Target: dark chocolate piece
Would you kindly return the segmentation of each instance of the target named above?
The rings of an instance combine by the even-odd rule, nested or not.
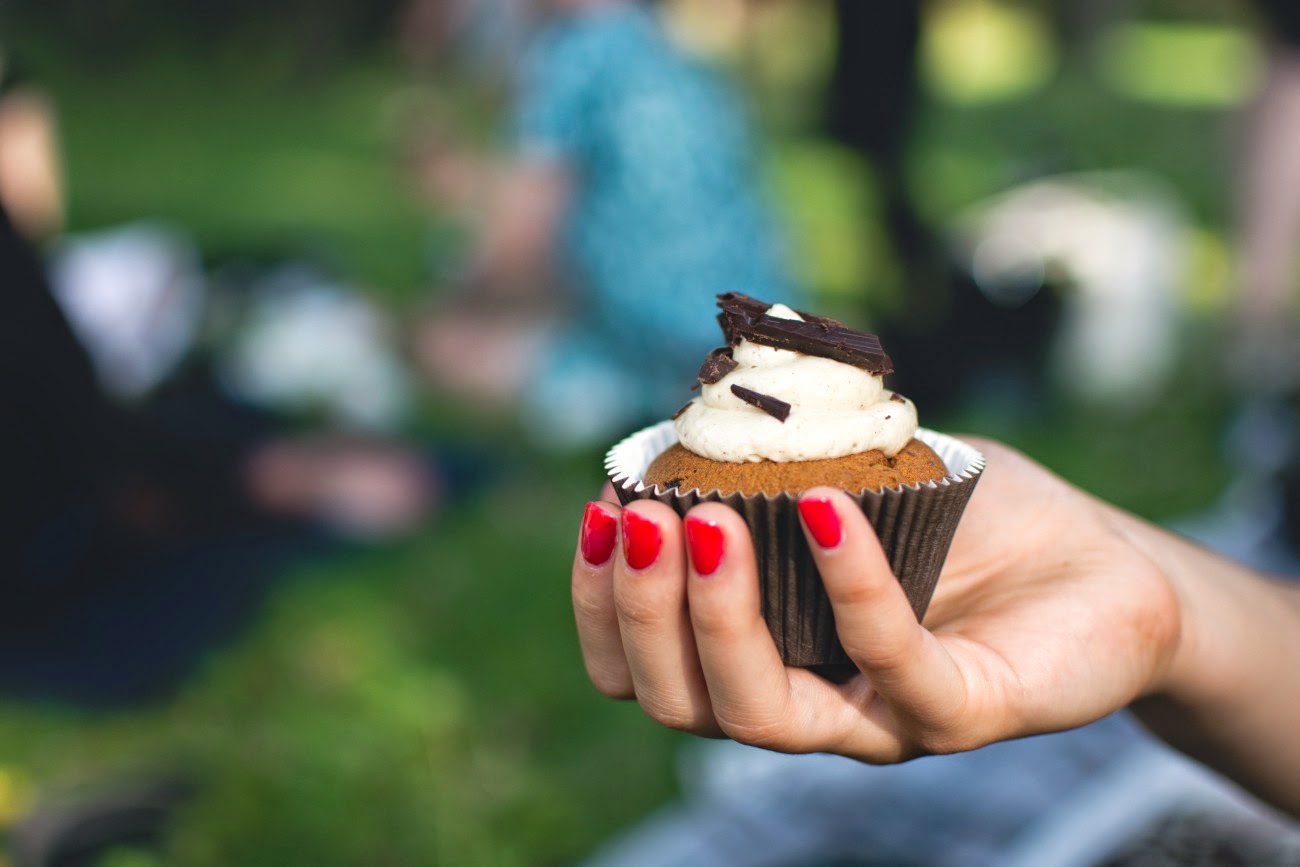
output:
[[[738,293],[726,293],[718,296],[719,321],[728,343],[733,345],[743,338],[760,344],[843,362],[877,375],[883,375],[893,371],[892,361],[884,351],[877,336],[853,330],[832,319],[808,315],[805,322],[783,319],[766,314],[769,305]]]
[[[904,403],[907,401],[900,394],[896,392],[892,392],[889,400],[897,402]]]
[[[705,384],[715,384],[736,368],[738,364],[732,356],[732,347],[720,347],[711,351],[703,362],[697,375],[699,382]]]
[[[681,407],[671,416],[671,420],[675,420],[679,418],[691,405],[694,401],[689,401]]]
[[[729,390],[741,400],[757,408],[784,423],[790,413],[791,405],[774,397],[751,390],[738,385],[732,385]]]

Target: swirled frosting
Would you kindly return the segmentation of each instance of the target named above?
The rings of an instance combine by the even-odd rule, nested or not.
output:
[[[703,385],[700,394],[679,415],[674,423],[682,446],[702,457],[724,462],[799,461],[835,458],[876,449],[892,457],[913,437],[917,427],[916,409],[910,401],[884,388],[881,377],[838,361],[740,340],[731,353],[737,366],[717,382]],[[792,406],[784,422],[743,401],[731,391],[733,384],[781,400]],[[778,303],[767,311],[769,316],[802,320],[794,311]]]

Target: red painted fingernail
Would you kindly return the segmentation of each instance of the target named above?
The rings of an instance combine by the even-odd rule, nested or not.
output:
[[[818,545],[823,548],[834,548],[840,543],[842,536],[841,523],[830,500],[825,498],[807,498],[799,501],[798,508],[805,524]]]
[[[725,545],[724,535],[720,527],[715,523],[694,517],[687,517],[684,523],[690,559],[697,573],[702,576],[711,575],[720,565]]]
[[[617,520],[593,502],[587,505],[582,522],[580,545],[583,558],[592,566],[599,566],[606,562],[612,553],[617,537]]]
[[[639,570],[647,568],[654,563],[658,556],[662,541],[660,529],[654,522],[628,510],[623,510],[622,516],[624,557],[631,568]]]

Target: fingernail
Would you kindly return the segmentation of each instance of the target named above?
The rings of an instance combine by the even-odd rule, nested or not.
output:
[[[805,524],[816,542],[821,547],[827,549],[836,547],[840,543],[842,536],[841,523],[830,500],[825,498],[808,498],[798,501],[798,508]]]
[[[624,557],[631,568],[639,570],[647,568],[654,563],[658,556],[662,541],[660,530],[654,522],[628,510],[623,510],[622,516]]]
[[[720,527],[715,523],[694,517],[687,517],[684,522],[690,560],[698,575],[707,576],[716,571],[721,561],[725,545],[724,535]]]
[[[587,504],[582,523],[580,542],[581,553],[585,561],[594,567],[604,564],[612,553],[617,537],[617,520],[606,512],[595,503],[591,502]]]

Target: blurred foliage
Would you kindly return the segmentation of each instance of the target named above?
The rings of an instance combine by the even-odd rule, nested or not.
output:
[[[1111,86],[1123,94],[1142,101],[1197,107],[1235,106],[1248,98],[1259,84],[1262,62],[1262,49],[1253,34],[1244,28],[1212,24],[1147,22],[1126,24],[1110,34],[1101,47],[1101,68]]]
[[[263,53],[269,48],[304,76],[334,68],[391,37],[393,17],[402,0],[293,0],[272,4],[251,0],[42,0],[38,2],[5,4],[2,20],[9,32],[35,33],[56,38],[62,50],[84,62],[103,68],[130,64],[134,58],[160,51],[180,50],[188,56],[227,61],[237,69],[240,56],[252,52]]]
[[[79,231],[147,218],[173,222],[195,237],[212,262],[244,257],[281,259],[298,254],[329,264],[394,300],[421,288],[430,268],[425,249],[430,221],[405,190],[394,137],[404,78],[391,60],[355,58],[346,70],[311,81],[300,80],[271,52],[216,63],[164,51],[135,58],[128,66],[100,71],[42,60],[40,81],[56,98],[67,164],[70,230]]]
[[[1021,97],[1045,85],[1051,78],[1058,58],[1047,18],[1036,9],[985,0],[951,0],[936,7],[922,40],[921,67],[927,84],[937,94],[950,102],[979,104]]]

